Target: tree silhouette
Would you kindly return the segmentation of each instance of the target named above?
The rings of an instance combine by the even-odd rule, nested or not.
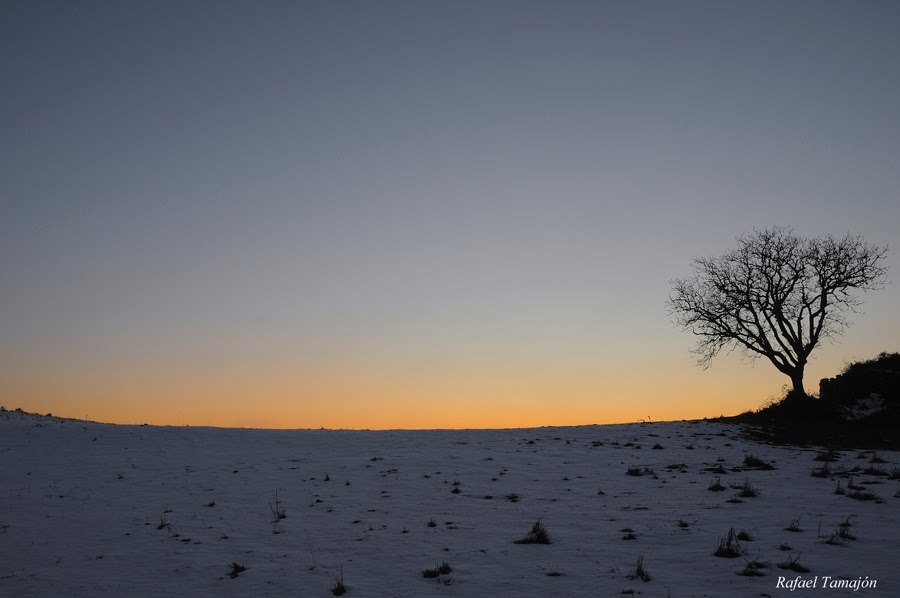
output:
[[[724,348],[738,348],[752,358],[765,357],[792,381],[791,397],[806,397],[802,376],[810,354],[822,339],[840,335],[848,324],[847,314],[861,304],[856,293],[883,288],[887,268],[883,264],[888,248],[868,244],[859,236],[848,235],[840,239],[830,236],[802,237],[787,227],[775,227],[738,237],[738,247],[719,257],[694,259],[694,276],[675,280],[667,303],[676,323],[699,337],[694,351],[701,366],[708,367],[712,359]]]

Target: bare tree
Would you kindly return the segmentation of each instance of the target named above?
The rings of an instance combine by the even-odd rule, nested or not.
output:
[[[693,277],[674,280],[668,304],[676,323],[699,337],[694,351],[701,366],[708,367],[712,359],[724,348],[739,349],[752,358],[764,357],[792,380],[792,396],[806,397],[803,381],[805,367],[811,353],[821,340],[839,335],[848,324],[847,314],[861,304],[856,293],[883,288],[887,269],[883,264],[888,248],[868,244],[859,236],[847,235],[839,240],[829,235],[814,237],[798,236],[791,228],[775,227],[739,237],[737,248],[719,257],[695,259]]]

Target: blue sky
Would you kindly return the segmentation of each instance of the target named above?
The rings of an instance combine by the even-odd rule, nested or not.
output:
[[[752,228],[791,224],[802,234],[862,234],[869,242],[897,247],[900,228],[900,36],[895,35],[900,10],[893,2],[5,2],[0,8],[0,128],[0,285],[0,403],[102,419],[231,425],[442,426],[430,404],[457,400],[464,415],[446,425],[527,425],[710,415],[756,407],[788,380],[765,363],[749,367],[737,357],[722,357],[705,373],[693,365],[690,336],[673,328],[664,309],[670,279],[688,274],[693,256],[723,253]],[[840,344],[821,347],[806,377],[809,388],[851,359],[895,350],[900,328],[897,288],[871,295]],[[895,280],[897,257],[887,258]]]

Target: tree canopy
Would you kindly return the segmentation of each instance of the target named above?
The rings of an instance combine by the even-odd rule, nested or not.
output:
[[[810,237],[798,235],[790,227],[774,227],[738,237],[736,248],[718,257],[693,259],[694,276],[674,280],[668,304],[676,323],[696,335],[698,363],[706,368],[722,349],[739,349],[751,357],[765,357],[780,371],[791,378],[793,394],[804,397],[803,374],[810,355],[820,341],[841,334],[848,324],[848,317],[861,303],[859,293],[883,288],[887,269],[884,264],[887,248],[866,243],[861,236],[847,235],[839,239],[829,235]]]

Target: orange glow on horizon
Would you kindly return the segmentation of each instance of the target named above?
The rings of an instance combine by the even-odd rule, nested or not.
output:
[[[723,367],[717,372],[682,367],[657,370],[650,376],[625,363],[609,365],[606,369],[585,367],[525,368],[508,364],[489,369],[479,364],[456,364],[445,369],[423,368],[407,373],[403,367],[338,367],[319,364],[315,375],[282,368],[197,368],[175,372],[116,370],[118,374],[93,375],[88,371],[72,371],[41,379],[21,379],[8,385],[0,401],[7,409],[18,407],[35,412],[114,423],[264,428],[395,429],[512,428],[624,423],[643,420],[662,421],[733,415],[757,407],[777,393],[782,382],[777,372],[743,366]]]

